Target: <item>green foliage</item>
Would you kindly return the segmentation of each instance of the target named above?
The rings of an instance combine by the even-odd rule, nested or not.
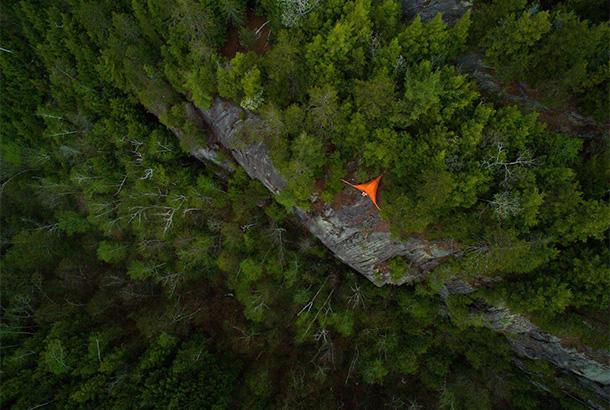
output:
[[[389,261],[388,264],[391,278],[396,281],[400,280],[403,276],[407,274],[409,268],[406,262],[403,258],[397,257]]]
[[[297,100],[302,97],[304,84],[304,74],[301,47],[298,37],[292,36],[288,31],[281,31],[278,36],[276,44],[268,51],[263,61],[264,66],[268,81],[266,87],[270,100],[279,106],[285,106],[290,100]]]
[[[494,108],[450,65],[463,49],[470,29],[470,13],[450,28],[440,18],[403,25],[399,1],[307,2],[307,10],[298,10],[299,2],[256,3],[255,14],[266,12],[272,28],[268,50],[262,55],[238,53],[228,62],[221,52],[229,29],[244,32],[246,1],[3,3],[1,69],[5,86],[0,94],[2,301],[0,402],[11,408],[334,408],[361,405],[376,408],[410,402],[427,408],[558,407],[556,388],[546,393],[526,381],[513,363],[508,343],[469,313],[475,297],[450,298],[445,304],[436,295],[446,279],[455,274],[477,279],[480,275],[505,279],[483,297],[496,298],[552,327],[569,317],[562,334],[600,343],[574,310],[600,317],[609,304],[605,238],[609,217],[605,196],[605,145],[584,143],[547,131],[534,114],[526,115],[514,107]],[[430,274],[435,280],[409,288],[377,288],[339,263],[319,244],[301,230],[289,210],[296,205],[305,210],[335,201],[335,194],[344,188],[339,179],[350,176],[365,179],[383,172],[382,213],[398,236],[451,237],[464,247],[464,257]],[[560,98],[574,92],[594,106],[604,81],[606,25],[587,25],[566,10],[524,14],[522,3],[499,9],[483,7],[473,19],[475,32],[485,33],[484,9],[493,16],[486,21],[507,20],[493,28],[503,36],[488,48],[494,59],[504,62],[522,61],[529,65],[519,72]],[[265,142],[288,187],[275,199],[241,170],[230,175],[190,159],[184,152],[200,148],[207,139],[197,109],[209,108],[217,94],[261,115],[266,126],[250,131],[252,140]],[[388,262],[393,279],[399,280],[410,267],[402,257]],[[556,53],[564,41],[571,54]]]
[[[225,69],[219,67],[217,72],[218,84],[218,90],[220,95],[235,101],[240,101],[240,105],[245,109],[250,110],[256,110],[261,106],[264,100],[263,95],[263,90],[261,84],[261,73],[259,69],[256,65],[256,58],[254,53],[243,54],[238,52],[233,58],[229,67]]]
[[[533,64],[531,60],[533,57],[530,50],[534,48],[543,36],[549,32],[551,28],[550,17],[548,12],[534,13],[536,14],[525,13],[518,19],[513,13],[509,18],[504,21],[502,26],[498,28],[496,33],[488,33],[489,38],[493,37],[498,39],[489,45],[486,50],[486,56],[494,65],[506,67],[503,74],[508,78],[515,77],[519,78],[523,76],[526,70]]]
[[[366,61],[366,49],[371,40],[371,22],[369,18],[369,10],[370,6],[366,0],[357,0],[344,6],[351,11],[329,29],[315,36],[305,48],[305,61],[309,76],[310,83],[315,83],[319,85],[335,85],[344,86],[348,76],[358,77],[363,74]]]
[[[371,384],[376,384],[381,383],[384,377],[388,374],[388,370],[384,367],[383,360],[377,359],[369,363],[368,362],[363,371],[363,379],[366,383]]]
[[[201,109],[206,109],[210,107],[212,103],[214,93],[216,90],[216,74],[212,69],[211,65],[205,65],[192,71],[186,78],[185,87],[192,91],[192,98],[194,103]]]
[[[103,241],[99,243],[97,251],[98,258],[103,261],[109,263],[117,263],[123,261],[127,255],[127,251],[126,246],[108,241]]]
[[[51,339],[47,344],[46,350],[42,353],[42,357],[47,366],[47,370],[52,373],[56,375],[61,375],[66,373],[71,369],[66,363],[66,352],[63,346],[60,339]]]
[[[528,9],[525,1],[509,2],[495,1],[491,4],[483,6],[477,18],[475,33],[479,34],[480,44],[486,49],[485,54],[487,59],[505,80],[525,81],[538,88],[549,104],[563,106],[575,101],[585,114],[594,115],[599,121],[606,121],[608,117],[607,88],[610,80],[608,56],[608,46],[610,38],[610,26],[607,21],[592,24],[576,15],[565,5],[554,11],[538,11],[534,5]],[[606,8],[598,6],[600,11]]]

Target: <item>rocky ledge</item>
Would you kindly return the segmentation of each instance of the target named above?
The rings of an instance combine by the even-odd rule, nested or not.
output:
[[[342,261],[366,277],[378,286],[393,284],[399,285],[420,280],[430,270],[436,266],[445,258],[458,252],[457,246],[452,241],[440,242],[433,242],[417,238],[399,241],[392,238],[387,226],[381,219],[368,199],[356,194],[352,195],[348,194],[349,200],[339,206],[325,204],[308,211],[298,208],[294,209],[295,214],[312,233]],[[246,171],[249,176],[260,181],[273,193],[277,195],[285,188],[286,182],[273,165],[267,148],[260,142],[247,144],[243,142],[243,130],[259,128],[261,120],[255,115],[246,112],[232,103],[216,98],[211,108],[202,112],[202,116],[212,130],[217,141],[224,147],[230,150],[235,161]],[[405,257],[411,269],[399,278],[392,278],[385,263],[395,257]]]
[[[328,204],[315,207],[308,211],[298,208],[294,210],[295,214],[312,233],[341,260],[379,286],[390,284],[398,285],[422,280],[426,273],[450,256],[460,254],[457,246],[451,242],[432,242],[416,238],[399,241],[392,238],[387,228],[368,199],[355,193],[339,205]],[[506,336],[513,350],[519,357],[551,363],[558,370],[562,388],[566,393],[592,409],[604,409],[610,402],[610,354],[604,352],[594,355],[563,346],[560,339],[539,329],[526,318],[503,307],[491,306],[481,302],[471,305],[471,314],[482,321],[483,325]],[[266,146],[262,142],[245,143],[243,130],[259,127],[261,119],[227,101],[217,98],[210,109],[201,111],[201,116],[214,135],[215,143],[230,151],[234,159],[251,177],[260,181],[273,193],[277,195],[286,187],[286,181],[274,166]],[[411,270],[399,279],[393,279],[384,267],[385,262],[394,257],[404,257],[409,261]],[[467,283],[456,278],[447,282],[440,292],[444,300],[451,295],[472,293],[475,289]]]
[[[346,188],[348,199],[339,205],[328,204],[315,207],[311,210],[295,209],[295,214],[310,231],[341,260],[377,285],[411,283],[423,279],[428,272],[448,257],[460,254],[454,242],[431,242],[415,237],[402,241],[394,240],[369,200]],[[606,351],[593,353],[564,346],[559,338],[542,331],[526,318],[503,307],[491,306],[479,301],[471,306],[471,315],[481,320],[482,325],[506,336],[513,350],[520,359],[514,360],[530,377],[532,372],[524,366],[522,359],[541,360],[551,364],[557,369],[557,383],[566,394],[590,408],[605,409],[610,405],[610,354]],[[244,143],[241,132],[258,125],[261,119],[228,102],[216,97],[211,108],[198,113],[193,104],[185,103],[187,120],[204,134],[207,130],[213,134],[212,141],[204,144],[187,139],[178,127],[170,127],[192,154],[203,161],[212,162],[231,172],[235,165],[218,153],[229,151],[233,159],[253,178],[258,180],[274,194],[278,194],[286,187],[286,182],[273,165],[267,148],[261,143]],[[470,2],[453,0],[404,0],[406,14],[420,14],[425,19],[431,18],[438,12],[444,12],[445,21],[454,22],[470,6]],[[483,91],[499,91],[489,74],[481,65],[479,57],[459,61],[460,66],[478,81]],[[451,295],[471,293],[475,290],[472,286],[456,278],[447,282],[441,291],[441,297],[445,300]],[[410,271],[400,278],[392,278],[387,270],[386,262],[395,257],[403,257],[409,261]],[[580,117],[568,116],[578,119],[578,124],[570,123],[570,130],[587,137],[596,137],[596,129],[588,121],[584,123],[585,132],[579,129],[582,122]],[[162,119],[166,107],[151,107],[150,110]],[[518,97],[512,101],[524,104]],[[531,380],[544,388],[539,381]]]

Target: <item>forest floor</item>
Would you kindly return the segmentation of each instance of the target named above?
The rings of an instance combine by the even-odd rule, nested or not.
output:
[[[270,25],[266,25],[267,19],[263,16],[259,16],[250,11],[248,11],[245,27],[253,33],[254,37],[254,43],[251,49],[260,55],[265,53],[269,48],[269,37],[271,33]],[[240,39],[240,29],[234,26],[233,25],[227,34],[227,39],[221,51],[222,55],[229,58],[233,58],[237,52],[248,52],[247,48],[242,43],[243,39]]]

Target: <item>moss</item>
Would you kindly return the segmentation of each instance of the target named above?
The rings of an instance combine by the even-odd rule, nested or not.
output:
[[[394,281],[398,281],[402,279],[407,273],[409,269],[409,267],[404,258],[400,257],[393,257],[388,263],[390,274],[391,279]]]

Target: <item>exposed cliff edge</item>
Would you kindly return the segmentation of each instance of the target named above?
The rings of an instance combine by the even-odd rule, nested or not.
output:
[[[412,18],[418,15],[425,21],[432,19],[439,13],[443,13],[443,20],[449,24],[452,24],[456,21],[468,10],[472,7],[472,1],[456,0],[402,0],[403,13],[409,18]]]
[[[356,195],[354,201],[335,208],[329,205],[309,211],[296,208],[295,213],[307,228],[317,237],[340,259],[378,285],[391,283],[398,284],[420,280],[431,269],[436,266],[445,258],[458,252],[457,247],[449,243],[434,243],[414,238],[404,241],[398,241],[391,238],[376,212],[370,212],[371,201]],[[472,305],[472,315],[481,318],[483,325],[506,336],[514,351],[521,357],[549,362],[565,374],[563,388],[591,408],[602,409],[610,402],[610,356],[607,352],[598,354],[596,358],[572,348],[563,347],[560,339],[542,331],[524,317],[513,313],[507,308],[490,306],[483,303]],[[211,109],[202,111],[202,115],[220,145],[230,150],[237,163],[252,177],[260,181],[272,192],[277,195],[286,186],[286,182],[273,165],[266,147],[261,143],[244,143],[241,131],[250,127],[256,127],[260,119],[229,102],[216,98]],[[378,267],[393,256],[405,256],[411,263],[412,271],[399,281],[394,281]],[[441,295],[445,300],[449,295],[471,293],[475,289],[458,278],[448,282],[441,291]]]
[[[577,137],[588,139],[605,139],[610,124],[602,124],[591,118],[581,115],[576,112],[552,108],[545,105],[532,96],[532,91],[523,84],[517,84],[510,87],[503,84],[494,77],[493,70],[484,63],[482,57],[474,52],[462,56],[457,59],[456,63],[460,70],[476,81],[482,94],[488,97],[496,97],[506,104],[516,104],[526,110],[537,111],[542,119],[550,129]]]
[[[462,72],[469,74],[471,78],[477,82],[480,90],[484,96],[497,98],[501,101],[508,104],[516,104],[527,110],[534,110],[540,113],[541,119],[553,130],[581,138],[592,139],[607,139],[609,124],[600,122],[570,110],[550,107],[539,101],[536,96],[534,90],[529,89],[526,84],[504,84],[494,77],[494,70],[485,64],[481,55],[476,53],[469,53],[457,59],[456,64]],[[474,2],[461,0],[402,0],[403,14],[409,19],[419,15],[424,21],[428,21],[435,17],[437,13],[442,13],[444,22],[450,25],[454,24],[467,11],[472,8]]]
[[[590,351],[580,352],[573,348],[563,346],[560,338],[543,331],[526,318],[512,312],[508,308],[493,306],[480,301],[471,306],[472,313],[482,319],[483,325],[506,336],[514,352],[520,357],[529,359],[546,361],[562,371],[562,388],[584,404],[593,409],[607,409],[610,402],[610,353]],[[441,298],[445,301],[450,295],[471,293],[475,290],[468,284],[456,278],[447,282],[441,290]],[[588,393],[582,394],[582,390]]]
[[[371,212],[373,206],[369,200],[354,194],[351,201],[336,208],[328,204],[311,211],[296,208],[295,213],[308,229],[341,260],[379,286],[386,284],[400,284],[417,281],[444,258],[457,253],[459,249],[451,242],[432,242],[415,238],[403,242],[391,238],[388,228],[382,221],[377,212]],[[235,160],[251,177],[260,181],[274,194],[280,193],[287,183],[274,167],[266,147],[261,143],[245,144],[241,142],[240,134],[243,130],[256,128],[261,120],[254,115],[245,113],[242,109],[217,97],[211,108],[202,112],[203,117],[221,145],[230,150]],[[384,262],[396,256],[406,257],[411,267],[409,272],[399,279],[393,279],[384,267]]]
[[[428,272],[448,257],[460,254],[457,245],[451,242],[430,242],[417,238],[401,241],[393,239],[369,200],[354,193],[342,206],[325,205],[310,211],[296,208],[294,213],[310,231],[341,260],[377,285],[411,283],[423,279]],[[521,358],[545,361],[553,365],[560,373],[558,383],[566,393],[592,409],[605,409],[610,403],[610,354],[606,352],[582,352],[563,346],[560,339],[542,331],[524,317],[503,307],[491,306],[481,302],[471,305],[472,316],[481,318],[483,325],[506,336],[514,352]],[[202,143],[186,138],[180,127],[170,127],[192,155],[203,161],[210,161],[230,171],[235,167],[231,160],[223,157],[220,153],[229,151],[233,159],[253,178],[258,180],[275,195],[286,187],[286,181],[273,165],[267,148],[261,142],[245,143],[241,131],[257,126],[260,121],[257,117],[226,101],[216,97],[211,108],[199,113],[191,103],[185,103],[187,118],[203,134],[206,128],[213,134],[212,142]],[[431,18],[438,12],[445,12],[445,20],[451,22],[460,17],[470,6],[469,2],[453,0],[412,0],[403,2],[407,13],[414,15],[419,13],[425,19]],[[411,270],[400,279],[392,279],[384,266],[385,261],[397,256],[406,258],[410,263]],[[492,79],[482,67],[479,59],[474,59],[475,64],[468,65],[467,59],[461,62],[463,69],[470,72],[485,92]],[[446,300],[450,295],[470,293],[475,289],[457,278],[446,283],[441,292],[441,297]],[[159,117],[163,117],[165,109],[158,107],[149,107]],[[494,85],[490,92],[506,92]],[[585,121],[588,130],[590,124]],[[523,103],[517,99],[513,102]],[[526,373],[531,372],[523,367]]]

